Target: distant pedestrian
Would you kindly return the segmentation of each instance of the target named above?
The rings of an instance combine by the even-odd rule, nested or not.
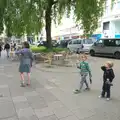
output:
[[[90,83],[92,83],[92,79],[91,81],[92,76],[89,64],[86,60],[87,60],[87,56],[86,55],[82,55],[81,58],[82,61],[81,61],[77,67],[77,68],[81,69],[80,70],[81,79],[79,89],[76,89],[75,92],[76,94],[81,92],[82,87],[83,89],[83,85],[85,82],[86,88],[85,90],[90,90],[87,80],[87,77],[89,73]]]
[[[15,41],[13,45],[14,51],[16,51],[16,45]]]
[[[112,68],[113,67],[113,63],[111,61],[107,61],[109,62],[106,62],[106,64],[100,68],[104,71],[103,76],[103,83],[102,92],[100,96],[98,97],[100,98],[104,98],[106,93],[107,93],[106,97],[108,102],[110,99],[111,94],[110,96],[111,90],[111,86],[113,86],[112,82],[115,77],[114,72]]]
[[[27,85],[29,86],[30,84],[30,75],[32,64],[33,58],[31,50],[28,48],[30,47],[28,43],[26,42],[24,42],[23,45],[23,49],[16,52],[16,54],[20,55],[20,61],[19,70],[21,78],[21,87],[25,87],[24,74],[25,73],[27,73],[28,81]]]
[[[8,43],[6,43],[4,47],[4,50],[6,50],[7,56],[8,57],[9,57],[10,49],[10,44]]]
[[[3,49],[1,43],[0,45],[0,56],[1,58],[1,53]]]

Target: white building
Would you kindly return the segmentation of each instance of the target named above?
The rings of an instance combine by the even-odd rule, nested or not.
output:
[[[104,15],[102,19],[102,31],[101,29],[102,33],[102,37],[106,37],[117,38],[119,37],[120,39],[120,0],[115,0],[114,4],[112,4],[111,0],[106,0],[106,7]]]

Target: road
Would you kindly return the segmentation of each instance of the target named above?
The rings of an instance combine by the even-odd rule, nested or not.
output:
[[[120,72],[119,74],[120,69],[119,65],[120,61],[115,59],[97,58],[98,57],[91,58],[90,56],[89,61],[91,66],[93,77],[93,83],[91,86],[91,91],[87,92],[83,92],[77,95],[73,94],[73,90],[77,88],[79,84],[80,78],[78,70],[74,67],[65,67],[55,68],[48,70],[50,68],[43,69],[39,67],[33,67],[32,71],[31,80],[32,85],[30,87],[20,88],[20,79],[18,71],[18,63],[9,61],[4,57],[0,59],[0,93],[3,94],[3,97],[0,97],[0,120],[120,120],[120,92],[119,94],[120,86],[119,88],[120,82]],[[102,72],[99,67],[107,60],[111,60],[115,63],[114,68],[116,77],[113,83],[114,85],[112,88],[112,98],[109,102],[104,99],[99,99],[98,96],[100,95],[102,83]]]

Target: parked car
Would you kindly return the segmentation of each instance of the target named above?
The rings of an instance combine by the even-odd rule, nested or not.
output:
[[[67,48],[68,43],[71,41],[70,39],[68,40],[60,40],[58,43],[58,47],[63,48]]]
[[[116,39],[118,38],[103,38],[105,39],[101,39],[93,44],[90,49],[90,55],[93,56],[97,55],[106,56],[114,57],[118,59],[120,59],[120,38]]]
[[[47,41],[40,41],[38,45],[37,44],[38,47],[43,46],[47,47],[45,46],[47,46]]]
[[[38,47],[43,46],[47,47],[45,46],[47,46],[47,41],[40,41],[38,45]],[[52,47],[57,47],[57,41],[56,40],[52,40],[51,45],[52,43]]]
[[[71,40],[68,44],[67,48],[72,52],[80,53],[83,52],[89,52],[90,47],[92,46],[94,42],[93,43],[92,39],[74,39],[72,40]]]

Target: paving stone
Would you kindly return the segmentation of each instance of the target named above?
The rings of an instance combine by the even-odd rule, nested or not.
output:
[[[56,110],[55,109],[64,107],[64,105],[60,102],[62,101],[53,101],[55,102],[50,102],[48,103],[48,107],[52,109],[52,110]]]
[[[11,117],[16,115],[16,113],[12,102],[7,102],[3,103],[0,103],[0,118],[6,118]]]
[[[24,96],[24,92],[22,91],[20,90],[22,89],[14,88],[11,89],[10,87],[11,95],[13,97]]]
[[[34,116],[35,114],[32,108],[30,106],[29,108],[19,109],[19,111],[17,111],[19,118],[23,117],[27,118],[28,117]]]
[[[0,88],[0,94],[3,94],[5,98],[6,97],[9,97],[10,96],[10,92],[8,87],[3,86],[3,87]]]
[[[14,104],[17,112],[19,112],[20,108],[21,109],[29,108],[31,106],[27,103],[29,102],[15,102]]]
[[[38,96],[39,94],[35,91],[31,91],[33,92],[25,92],[24,95],[27,96],[33,96],[31,97],[35,96]]]
[[[88,118],[96,114],[96,112],[88,109],[78,109],[74,111],[72,111],[79,119],[83,119]]]
[[[2,95],[4,96],[0,97],[0,102],[12,102],[12,98],[9,96],[10,97],[5,97],[3,93]]]
[[[51,102],[59,100],[50,92],[46,89],[44,88],[40,89],[36,89],[40,94],[40,96],[44,98],[47,103],[50,102]]]
[[[13,102],[26,102],[27,100],[25,96],[16,96],[18,97],[13,97]]]
[[[35,116],[31,116],[29,117],[22,117],[18,119],[20,120],[37,120],[39,119]]]
[[[58,119],[55,115],[51,115],[51,116],[44,117],[39,119],[40,120],[58,120]]]
[[[18,118],[16,117],[10,117],[12,118],[0,119],[1,120],[18,120]]]
[[[6,85],[0,85],[0,88],[8,88],[8,87],[7,83]]]
[[[35,89],[38,88],[43,88],[43,85],[39,84],[41,83],[37,81],[36,78],[31,78],[31,88]]]
[[[47,107],[42,109],[37,109],[36,108],[35,113],[39,119],[40,118],[41,118],[53,115],[54,114],[50,108]]]
[[[65,107],[61,107],[63,108],[58,108],[53,111],[54,113],[59,119],[62,118],[66,117],[70,115],[72,115],[74,114]]]
[[[31,105],[33,109],[39,109],[47,107],[47,105],[44,99],[39,96],[29,96],[28,98],[27,96],[28,103]]]
[[[75,116],[70,116],[66,117],[59,120],[80,120]],[[97,119],[96,118],[96,120],[97,120]]]

